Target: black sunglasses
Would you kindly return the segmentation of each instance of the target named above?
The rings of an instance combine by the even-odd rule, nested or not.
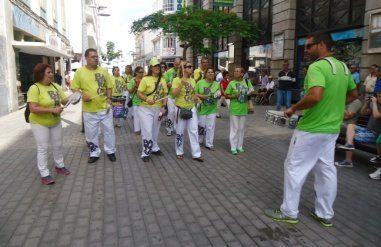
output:
[[[191,65],[187,65],[189,66],[184,66],[184,68],[189,68],[187,69],[192,68],[194,67]]]

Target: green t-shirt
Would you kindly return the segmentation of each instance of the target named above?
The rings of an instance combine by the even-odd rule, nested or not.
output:
[[[248,99],[248,92],[254,88],[249,80],[246,82],[245,80],[239,81],[232,80],[228,85],[227,89],[225,90],[225,94],[231,95],[232,96],[236,95],[240,96],[236,99],[231,99],[230,102],[229,111],[230,109],[230,114],[236,116],[244,116],[248,114],[248,109],[247,105]]]
[[[168,70],[164,75],[164,77],[167,83],[168,84],[173,82],[173,79],[177,77],[177,72],[175,68],[172,68]],[[172,99],[173,97],[172,90],[172,86],[171,88],[168,88],[169,92],[169,95]]]
[[[131,82],[129,81],[134,78],[133,77],[132,75],[128,75],[124,74],[123,76],[122,74],[122,77],[125,81],[125,83]]]
[[[180,92],[175,98],[175,105],[181,108],[190,109],[192,109],[195,105],[194,98],[195,92],[195,88],[196,84],[193,78],[188,78],[187,84],[182,87]],[[181,78],[177,77],[173,80],[172,86],[173,90],[179,87],[181,83]]]
[[[219,83],[215,81],[211,82],[212,83],[206,82],[203,78],[203,80],[198,81],[195,88],[195,92],[198,94],[205,95],[209,95],[209,98],[203,100],[198,109],[198,114],[201,115],[208,115],[213,113],[217,113],[218,109],[217,108],[217,98],[214,98],[214,94],[218,91],[220,90]]]
[[[317,133],[339,133],[341,124],[343,120],[344,112],[346,101],[346,96],[348,92],[354,90],[356,87],[350,72],[346,74],[343,64],[335,58],[331,57],[329,59],[333,62],[333,66],[327,61],[323,59],[315,62],[309,66],[306,77],[305,84],[304,83],[305,94],[311,88],[316,86],[324,88],[324,94],[322,100],[310,109],[304,110],[302,117],[298,124],[297,129],[308,132]],[[333,73],[333,68],[336,69],[336,74]]]
[[[64,93],[62,89],[58,84],[54,83],[54,87],[51,83],[48,87],[40,83],[36,83],[36,85],[32,85],[29,89],[27,93],[27,102],[38,103],[41,107],[48,108],[52,108],[61,105],[62,100],[66,99],[66,95]],[[31,112],[29,116],[30,123],[35,124],[39,124],[45,126],[54,126],[60,122],[60,115],[49,113],[36,114]]]
[[[158,80],[158,77],[149,76],[145,76],[141,81],[139,84],[138,91],[141,92],[146,95],[150,94],[150,95],[146,97],[152,99],[156,100],[160,99],[166,96],[168,92],[167,86],[165,81],[164,78],[161,78],[160,82],[157,87],[156,91],[153,93],[151,93],[155,90],[155,86]],[[159,109],[162,105],[161,101],[158,101],[154,103],[156,104],[150,105],[145,102],[141,102],[140,106],[149,107],[159,107]]]
[[[205,77],[206,71],[202,71],[201,68],[198,68],[194,70],[193,75],[194,80],[198,82],[200,80],[204,79]]]
[[[137,89],[134,93],[130,94],[130,97],[132,97],[132,102],[133,106],[139,106],[141,103],[141,101],[137,94]],[[137,83],[135,78],[133,78],[133,80],[132,78],[128,84],[128,90],[130,90],[134,87],[135,87],[136,84],[139,85],[139,82]]]
[[[112,89],[113,85],[109,74],[107,70],[99,66],[95,70],[91,70],[85,67],[79,68],[75,73],[74,78],[71,84],[71,88],[75,90],[81,90],[85,94],[94,97],[91,101],[87,102],[82,101],[82,108],[83,112],[99,112],[103,111],[107,109],[107,100],[106,89]]]
[[[112,96],[117,96],[115,97],[122,96],[123,92],[126,88],[127,83],[125,81],[121,76],[117,77],[113,76],[111,76],[111,78],[113,86],[112,92]]]

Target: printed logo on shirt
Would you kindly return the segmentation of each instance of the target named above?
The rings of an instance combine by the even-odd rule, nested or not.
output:
[[[210,105],[214,103],[215,101],[215,99],[214,98],[210,96],[211,97],[209,97],[202,102],[206,105]],[[203,94],[206,95],[211,95],[211,88],[209,87],[204,87]]]
[[[115,92],[118,93],[122,93],[124,88],[123,87],[123,83],[120,81],[116,79],[115,82]]]
[[[55,91],[48,91],[48,94],[50,98],[54,101],[54,106],[59,106],[60,104],[60,99],[59,94]]]
[[[190,83],[186,83],[185,87],[186,93],[184,97],[185,101],[191,101],[193,99],[192,96],[193,90],[194,90]]]
[[[246,102],[247,101],[247,97],[248,89],[244,86],[238,83],[237,82],[236,87],[237,91],[239,96],[237,100],[242,103]]]
[[[95,73],[95,79],[98,85],[97,93],[98,95],[105,94],[105,79],[103,74],[99,73]]]
[[[162,98],[163,94],[163,87],[162,83],[158,83],[160,84],[157,86],[157,89],[154,94],[153,98],[155,101],[161,98]]]

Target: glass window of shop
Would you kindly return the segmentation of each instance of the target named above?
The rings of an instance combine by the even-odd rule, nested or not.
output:
[[[243,3],[244,4],[243,11],[243,19],[252,21],[256,23],[260,31],[260,39],[261,37],[260,43],[267,43],[271,42],[272,26],[272,0],[244,0]],[[252,44],[247,44],[250,45]]]
[[[320,30],[336,30],[350,27],[361,26],[364,24],[365,0],[298,0],[297,5],[297,31],[299,36],[308,35],[306,34]]]
[[[174,0],[163,0],[163,11],[174,11]]]

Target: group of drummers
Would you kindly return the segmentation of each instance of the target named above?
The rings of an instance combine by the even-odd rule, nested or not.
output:
[[[203,57],[200,68],[193,70],[192,64],[177,57],[174,61],[174,66],[168,70],[165,63],[161,63],[155,58],[151,58],[146,75],[143,67],[138,66],[133,70],[128,64],[125,69],[125,75],[121,77],[119,67],[114,67],[112,71],[111,82],[112,87],[111,102],[113,109],[114,127],[121,127],[121,119],[126,118],[127,111],[133,121],[134,134],[141,135],[142,141],[142,148],[141,157],[144,162],[148,162],[152,155],[163,156],[158,143],[158,138],[161,122],[164,120],[167,136],[171,136],[175,132],[175,151],[177,159],[184,159],[184,132],[187,131],[190,143],[192,159],[196,161],[203,162],[200,145],[213,152],[214,148],[214,135],[219,101],[221,97],[230,102],[230,138],[231,153],[235,155],[244,152],[243,144],[245,117],[248,113],[248,107],[249,95],[254,93],[252,82],[243,79],[245,70],[238,66],[234,71],[234,80],[230,82],[227,88],[223,89],[215,79],[215,70],[209,66],[208,58]]]

